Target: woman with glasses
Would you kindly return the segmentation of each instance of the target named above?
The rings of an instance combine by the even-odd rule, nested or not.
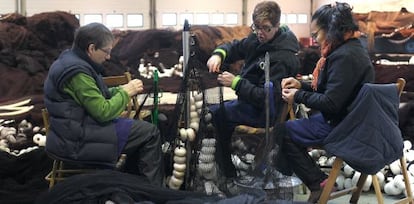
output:
[[[207,63],[210,72],[219,73],[217,79],[219,83],[226,87],[231,87],[239,98],[235,100],[224,102],[224,111],[217,106],[211,106],[210,109],[213,114],[213,123],[218,133],[217,142],[218,140],[216,159],[222,173],[228,178],[234,178],[236,175],[236,171],[231,159],[231,137],[235,127],[242,124],[257,127],[265,127],[266,122],[265,117],[265,75],[264,71],[260,65],[264,62],[265,53],[268,52],[270,57],[270,65],[269,69],[270,81],[273,83],[275,108],[270,117],[273,120],[278,117],[279,113],[282,108],[283,102],[280,92],[281,91],[280,84],[282,78],[296,75],[300,66],[299,60],[296,54],[298,52],[299,46],[297,39],[293,33],[285,26],[280,26],[280,21],[281,11],[279,5],[273,1],[264,1],[257,4],[254,9],[252,16],[253,23],[251,27],[253,32],[248,36],[241,40],[236,40],[230,43],[223,44],[217,47],[212,54]],[[227,65],[239,60],[244,60],[244,64],[238,76],[226,71]]]
[[[374,81],[374,69],[368,54],[358,39],[358,27],[355,23],[352,14],[352,8],[346,3],[327,4],[321,7],[313,14],[311,25],[312,35],[320,46],[321,56],[313,72],[314,78],[311,84],[299,81],[294,78],[284,78],[281,83],[283,99],[289,103],[301,103],[312,109],[321,111],[307,118],[287,122],[275,127],[274,135],[280,143],[279,162],[286,161],[283,165],[279,164],[279,167],[283,167],[285,172],[292,171],[298,176],[311,191],[308,203],[316,203],[327,180],[327,175],[321,171],[307,151],[307,147],[323,146],[323,141],[336,126],[347,116],[349,107],[354,100],[363,84]]]
[[[124,85],[108,89],[102,78],[103,68],[102,63],[110,58],[110,53],[114,42],[114,38],[111,31],[101,23],[92,23],[81,27],[76,31],[72,48],[62,52],[58,58],[51,66],[44,84],[45,104],[50,116],[50,124],[45,151],[54,157],[79,163],[94,164],[105,166],[114,167],[121,153],[126,153],[125,171],[129,173],[144,175],[150,183],[159,187],[163,186],[164,175],[163,171],[160,133],[156,126],[145,121],[119,117],[132,97],[143,91],[143,84],[141,80],[135,79]]]

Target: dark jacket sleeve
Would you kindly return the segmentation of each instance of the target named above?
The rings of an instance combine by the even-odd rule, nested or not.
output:
[[[251,104],[257,108],[262,109],[265,104],[265,92],[264,85],[265,79],[263,74],[260,81],[264,82],[258,86],[251,83],[247,80],[242,78],[239,82],[236,88],[236,94],[240,100],[246,101]],[[274,95],[276,98],[276,100],[281,100],[281,89],[280,84],[282,79],[288,76],[289,71],[287,70],[289,69],[284,62],[278,60],[270,63],[270,71],[269,75],[270,80],[273,84]]]
[[[300,90],[295,94],[295,102],[305,104],[307,107],[316,109],[322,112],[335,114],[340,112],[349,101],[347,100],[354,98],[352,95],[354,91],[359,89],[360,85],[360,80],[356,80],[355,78],[361,70],[356,70],[360,67],[354,65],[355,61],[352,55],[333,55],[327,62],[320,76],[325,75],[327,80],[326,85],[322,90],[315,92]]]
[[[231,43],[224,44],[218,47],[218,49],[223,49],[226,56],[221,55],[224,59],[224,63],[232,63],[239,60],[244,60],[245,62],[240,74],[241,79],[240,80],[235,88],[235,92],[239,99],[248,103],[260,110],[264,108],[265,102],[265,91],[264,87],[265,79],[264,70],[259,67],[260,62],[263,62],[265,53],[269,51],[270,59],[269,77],[273,85],[274,95],[277,100],[281,100],[281,90],[280,85],[281,79],[290,76],[295,76],[300,65],[299,59],[293,49],[289,49],[285,48],[281,45],[284,41],[278,44],[274,42],[267,44],[259,44],[255,35],[251,35],[239,41],[237,39]],[[285,41],[293,41],[293,38],[290,38]]]
[[[239,60],[244,60],[247,53],[246,52],[247,42],[247,38],[245,38],[241,40],[233,40],[232,42],[223,44],[217,47],[213,53],[219,55],[222,59],[222,66],[227,64],[231,64]],[[220,49],[225,51],[225,55],[222,54],[222,52],[217,52],[215,51]],[[227,68],[225,67],[221,67],[225,70]]]

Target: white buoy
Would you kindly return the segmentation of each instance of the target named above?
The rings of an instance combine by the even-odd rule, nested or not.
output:
[[[343,190],[344,188],[345,176],[341,174],[339,174],[336,180],[337,188],[339,190]]]
[[[399,160],[396,160],[389,165],[390,167],[391,172],[395,175],[397,175],[401,173],[401,168]]]
[[[380,171],[376,173],[377,179],[378,177],[378,181],[379,183],[381,188],[383,188],[385,184],[385,178],[384,174]]]
[[[347,189],[352,187],[352,179],[350,178],[346,178],[344,182],[344,188],[346,188]]]
[[[195,130],[197,133],[199,129],[199,122],[191,122],[190,127],[191,128]]]
[[[353,175],[354,171],[354,169],[347,164],[344,166],[344,173],[345,177],[349,177]]]
[[[384,192],[388,195],[400,195],[402,192],[403,191],[395,186],[394,180],[391,180],[391,181],[385,184],[384,188]]]
[[[409,140],[405,140],[404,143],[404,150],[410,150],[412,148],[412,144]]]
[[[187,136],[188,140],[192,142],[193,141],[195,140],[196,136],[196,131],[192,128],[188,128],[186,129],[187,133]]]
[[[184,141],[188,140],[187,139],[187,132],[185,128],[180,128],[179,132],[180,136],[180,139]]]

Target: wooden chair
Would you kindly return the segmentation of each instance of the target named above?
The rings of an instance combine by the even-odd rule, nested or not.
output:
[[[49,183],[49,188],[51,188],[58,182],[63,180],[68,177],[72,175],[78,174],[89,173],[96,171],[97,169],[108,168],[110,167],[95,166],[94,164],[90,165],[77,165],[72,162],[63,161],[53,157],[53,165],[51,171],[47,174],[45,178]],[[131,74],[128,72],[126,72],[122,75],[118,76],[114,76],[104,77],[104,82],[108,87],[112,87],[122,85],[128,83],[131,79]],[[138,109],[138,102],[136,97],[133,97],[127,107],[125,114],[123,116],[131,118],[136,118],[136,112]],[[47,109],[42,109],[42,113],[43,123],[47,133],[49,129],[49,114]],[[126,154],[121,154],[121,155],[116,166],[119,167],[124,162],[126,158]]]
[[[333,163],[332,168],[329,174],[328,180],[323,190],[319,200],[319,204],[326,204],[330,200],[347,194],[352,193],[350,203],[357,203],[361,194],[363,186],[368,176],[368,175],[362,173],[356,185],[350,188],[346,189],[340,191],[332,192],[333,187],[341,169],[343,163],[343,159],[336,157]],[[409,177],[407,171],[407,164],[404,155],[399,159],[401,166],[402,172],[404,179],[407,195],[406,197],[396,202],[396,204],[409,203],[413,204],[414,202],[410,184]],[[371,175],[374,188],[378,204],[383,204],[384,202],[383,197],[378,179],[376,175]],[[403,78],[399,78],[396,83],[398,90],[400,96],[404,88],[406,82]]]
[[[244,125],[239,125],[235,127],[235,134],[253,135],[256,136],[262,137],[264,136],[266,132],[265,128],[261,128]],[[295,111],[292,104],[289,104],[285,103],[280,116],[276,121],[276,122],[280,123],[284,122],[288,120],[295,120],[296,116]],[[255,156],[255,163],[259,162],[256,158],[260,157],[264,156],[260,154],[264,153],[260,151],[265,145],[266,140],[262,138],[255,153],[256,157]],[[307,190],[306,186],[302,183],[301,185],[300,183],[300,188],[303,193],[306,194]],[[272,127],[271,126],[270,131],[274,128]]]
[[[104,77],[103,79],[105,83],[108,87],[113,87],[125,84],[132,80],[132,76],[131,76],[130,72],[126,72],[122,75],[116,76],[112,76]],[[125,117],[132,118],[139,118],[139,115],[136,115],[139,107],[138,101],[136,97],[132,97],[132,100],[129,102],[125,113],[124,112]]]
[[[253,126],[243,125],[239,125],[235,127],[235,132],[238,133],[249,134],[253,135],[258,134],[265,134],[266,131],[265,128],[251,127]],[[285,104],[285,106],[283,110],[282,109],[281,117],[276,121],[279,122],[283,122],[287,120],[291,120],[295,119],[295,115],[292,104]],[[272,127],[269,129],[272,130]]]

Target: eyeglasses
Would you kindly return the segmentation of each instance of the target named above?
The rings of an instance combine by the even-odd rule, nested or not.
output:
[[[312,39],[316,40],[315,39],[317,38],[318,34],[322,28],[319,28],[316,32],[312,32],[311,35]]]
[[[252,24],[251,27],[252,31],[255,31],[256,32],[260,30],[265,32],[269,32],[275,27],[273,26],[266,26],[266,25],[261,27],[257,26],[254,24]]]
[[[101,48],[97,48],[108,55],[111,55],[111,49],[107,49],[107,50]]]

